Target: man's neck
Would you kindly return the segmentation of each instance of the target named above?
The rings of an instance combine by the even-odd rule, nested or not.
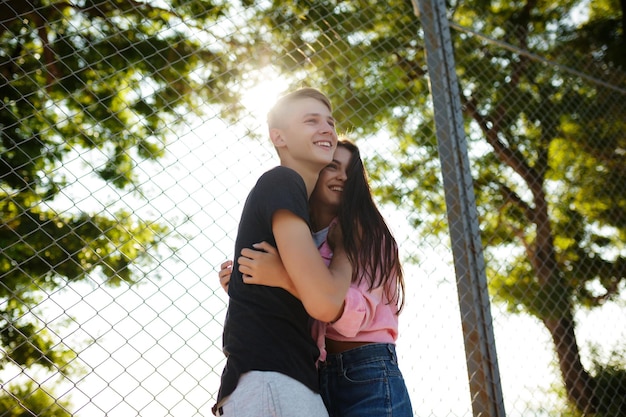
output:
[[[310,197],[315,186],[320,172],[323,167],[319,168],[315,166],[307,166],[302,164],[288,163],[281,161],[281,166],[289,168],[297,172],[302,178],[305,184],[306,189],[308,198]]]

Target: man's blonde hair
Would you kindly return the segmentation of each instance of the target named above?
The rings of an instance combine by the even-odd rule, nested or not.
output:
[[[304,87],[287,94],[278,99],[277,101],[268,113],[267,118],[268,127],[271,128],[279,127],[282,116],[284,115],[290,104],[297,100],[308,98],[312,98],[322,102],[332,113],[332,107],[330,101],[326,95],[314,88],[308,87]]]

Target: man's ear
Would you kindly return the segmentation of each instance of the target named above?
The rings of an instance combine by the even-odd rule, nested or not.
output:
[[[286,146],[286,142],[284,138],[282,130],[278,128],[272,128],[269,132],[271,141],[276,148],[278,148]]]

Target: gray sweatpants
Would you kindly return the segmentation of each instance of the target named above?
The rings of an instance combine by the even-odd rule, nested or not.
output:
[[[226,417],[328,417],[328,413],[320,396],[298,381],[280,373],[263,371],[252,371],[242,375],[234,392],[222,401],[216,415]]]

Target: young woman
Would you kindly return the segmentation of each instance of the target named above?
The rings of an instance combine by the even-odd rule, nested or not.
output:
[[[310,199],[310,212],[314,237],[323,258],[328,263],[334,254],[327,239],[328,232],[338,222],[345,253],[353,267],[352,283],[345,299],[343,314],[333,323],[318,323],[318,331],[325,336],[325,343],[319,343],[321,352],[319,368],[321,395],[331,417],[413,416],[409,395],[398,365],[395,347],[398,331],[398,316],[403,304],[404,284],[397,244],[372,198],[366,175],[358,148],[348,140],[340,140],[331,163],[322,170]],[[265,242],[254,246],[258,250],[244,249],[238,261],[246,283],[282,287],[298,297],[285,271],[279,272],[281,268],[280,258],[275,248]],[[227,285],[230,273],[229,263],[224,263],[219,275],[222,286]]]

